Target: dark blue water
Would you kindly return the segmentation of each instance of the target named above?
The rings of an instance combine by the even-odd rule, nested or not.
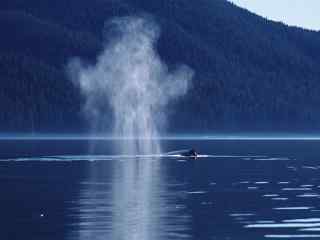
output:
[[[115,154],[113,141],[1,141],[0,182],[0,239],[42,239],[81,239],[111,239],[115,228],[125,232],[128,228],[132,229],[123,235],[131,240],[130,231],[143,228],[152,229],[152,239],[218,239],[250,240],[257,239],[320,239],[320,172],[320,141],[174,141],[162,141],[163,151],[168,151],[195,147],[200,153],[212,155],[194,160],[179,158],[150,158],[152,173],[132,193],[132,197],[138,198],[133,206],[121,206],[122,200],[116,197],[117,192],[133,190],[125,189],[124,180],[125,176],[114,174],[121,168],[134,160],[138,166],[147,160],[130,157],[109,156]],[[121,217],[118,212],[122,213],[124,218],[132,217],[138,223],[127,222],[122,219],[122,226],[113,223]],[[132,176],[131,181],[139,181],[138,176]],[[148,197],[138,197],[148,192]],[[94,152],[94,156],[88,156],[89,152]],[[135,216],[131,216],[130,210],[134,212]],[[149,188],[145,191],[138,188]],[[135,170],[136,175],[141,174]]]

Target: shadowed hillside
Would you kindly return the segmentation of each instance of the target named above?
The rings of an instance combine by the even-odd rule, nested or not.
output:
[[[184,63],[192,67],[196,73],[191,90],[186,97],[170,108],[170,131],[257,131],[320,130],[320,67],[320,33],[304,30],[265,20],[224,0],[199,0],[195,1],[177,0],[152,1],[148,0],[69,0],[61,1],[37,0],[8,0],[0,2],[0,80],[2,85],[0,89],[0,131],[51,131],[64,132],[85,131],[87,127],[81,112],[82,99],[65,74],[65,65],[73,56],[78,56],[90,62],[94,61],[102,46],[102,31],[105,21],[115,16],[122,16],[144,12],[151,14],[161,26],[162,34],[157,47],[162,58],[171,66]]]

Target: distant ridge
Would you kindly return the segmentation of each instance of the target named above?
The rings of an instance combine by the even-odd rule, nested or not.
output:
[[[171,66],[180,63],[186,63],[196,71],[193,87],[186,97],[170,108],[170,125],[168,130],[173,132],[274,131],[320,131],[320,33],[293,27],[267,20],[224,0],[199,0],[195,1],[179,0],[152,1],[148,0],[77,0],[54,1],[44,0],[11,0],[0,2],[0,27],[1,31],[0,46],[0,132],[86,132],[88,128],[81,113],[82,100],[78,92],[67,78],[65,72],[65,65],[73,56],[79,56],[90,61],[94,61],[102,46],[102,29],[105,21],[115,16],[123,16],[143,12],[151,14],[162,27],[162,33],[158,48],[161,57]]]

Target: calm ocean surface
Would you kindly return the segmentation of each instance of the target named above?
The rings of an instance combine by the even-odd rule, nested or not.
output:
[[[82,240],[171,239],[220,240],[301,239],[320,239],[320,141],[254,141],[162,140],[163,152],[191,148],[195,148],[200,154],[209,155],[194,160],[177,157],[140,157],[115,155],[114,141],[33,141],[9,141],[1,140],[0,148],[0,240],[20,239],[45,240],[49,239]]]

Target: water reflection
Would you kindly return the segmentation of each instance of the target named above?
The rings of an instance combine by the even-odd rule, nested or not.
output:
[[[119,162],[115,167],[114,178],[114,182],[112,191],[113,195],[113,217],[111,239],[130,239],[134,240],[153,239],[157,239],[157,227],[161,226],[160,216],[164,208],[161,208],[160,200],[159,196],[161,179],[160,178],[159,163],[158,159],[130,159]]]
[[[91,178],[81,183],[81,187],[79,201],[73,207],[72,211],[77,220],[71,227],[76,230],[77,234],[70,234],[68,239],[77,239],[82,240],[91,239],[95,240],[110,239],[118,240],[153,239],[187,239],[191,238],[188,232],[191,217],[186,211],[187,206],[184,201],[188,194],[193,194],[187,192],[185,184],[177,183],[170,183],[166,182],[165,171],[160,159],[156,158],[140,159],[142,158],[127,158],[106,163],[96,162],[91,162]]]
[[[110,183],[101,181],[98,181],[98,179],[94,179],[91,181],[83,182],[81,183],[80,196],[78,201],[75,205],[73,210],[77,220],[73,225],[78,235],[73,239],[88,239],[99,240],[105,239],[109,234],[111,229],[110,224],[112,220],[111,216],[112,206],[110,199],[111,192],[110,191]]]

